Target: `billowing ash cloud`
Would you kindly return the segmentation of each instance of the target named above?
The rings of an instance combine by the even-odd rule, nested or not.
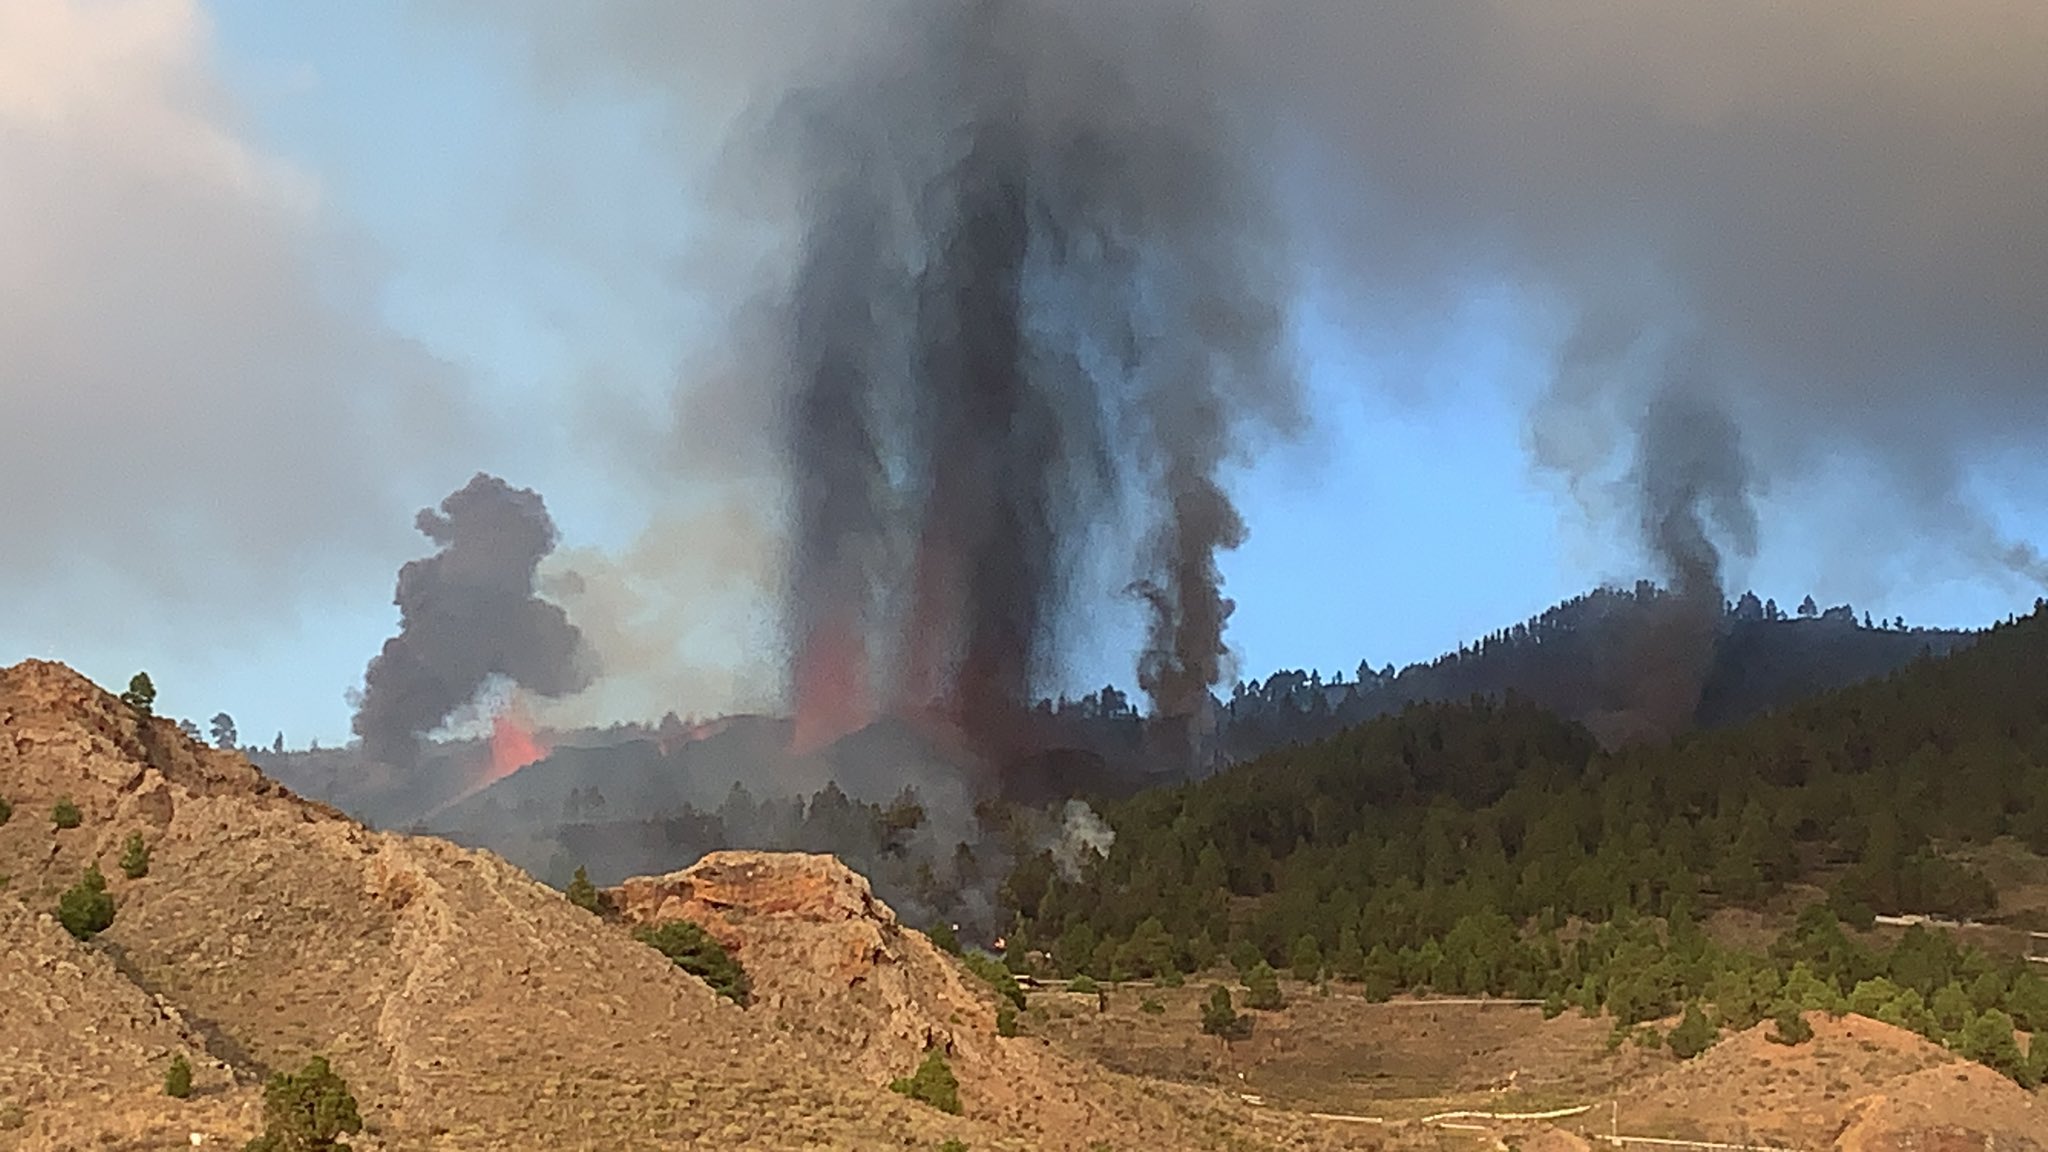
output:
[[[1160,61],[1132,58],[1130,41],[1094,39],[1046,4],[998,2],[920,5],[894,27],[911,49],[868,59],[786,102],[767,131],[800,187],[802,254],[789,302],[786,429],[796,517],[789,602],[800,742],[817,742],[857,725],[876,703],[941,708],[989,755],[1000,757],[1045,660],[1077,546],[1133,501],[1148,538],[1132,549],[1153,623],[1140,677],[1162,715],[1189,718],[1220,675],[1228,613],[1214,556],[1242,541],[1245,531],[1217,476],[1248,425],[1291,412],[1293,382],[1281,364],[1282,316],[1266,218],[1226,111],[1199,84],[1165,83]],[[1203,45],[1172,26],[1145,20],[1144,29],[1191,68]]]
[[[879,590],[916,565],[915,538],[941,467],[928,448],[941,410],[894,395],[945,375],[903,368],[954,286],[1001,297],[1023,267],[1020,328],[1029,370],[997,374],[979,400],[1017,400],[1014,438],[972,450],[996,469],[1024,457],[1057,500],[1012,487],[1008,511],[961,491],[948,498],[991,513],[930,568],[964,574],[998,553],[975,533],[1071,543],[1071,519],[1110,514],[1097,451],[1119,471],[1142,456],[1151,495],[1218,511],[1194,480],[1215,475],[1205,445],[1233,449],[1234,418],[1211,441],[1198,418],[1153,442],[1144,384],[1114,389],[1106,421],[1054,385],[1061,371],[1133,385],[1132,363],[1171,364],[1148,288],[1169,253],[1228,253],[1237,303],[1267,299],[1259,260],[1295,257],[1318,273],[1334,317],[1395,346],[1454,315],[1474,288],[1512,300],[1519,329],[1555,346],[1559,372],[1530,391],[1533,454],[1679,584],[1703,585],[1734,554],[1763,485],[1789,500],[1846,471],[1864,503],[1758,529],[1842,532],[1819,550],[1829,582],[1962,565],[2039,582],[2040,553],[2005,536],[1969,495],[1978,473],[2028,491],[2048,420],[2048,132],[2048,8],[2005,0],[1945,4],[1934,35],[1921,0],[1819,0],[1798,4],[1615,0],[1272,3],[1265,0],[1032,0],[1003,7],[876,0],[618,0],[574,6],[507,0],[471,9],[535,24],[536,74],[552,84],[598,76],[664,102],[676,140],[716,139],[741,107],[769,105],[810,130],[781,182],[738,164],[751,208],[793,186],[806,243],[795,298],[805,365],[837,365],[789,409],[812,458],[796,478],[801,535],[795,589],[853,588],[820,601],[800,592],[797,636],[847,637],[816,678],[853,713],[892,693],[909,609]],[[1148,536],[1145,594],[1186,641],[1151,643],[1146,676],[1167,699],[1209,676],[1205,635],[1224,603],[1201,594],[1205,551],[1232,538],[1222,516]],[[948,607],[946,617],[1031,634],[1058,598],[1059,547],[995,618]],[[1265,215],[1215,207],[1277,189],[1292,251],[1263,242]],[[1658,425],[1669,411],[1705,414],[1721,447],[1703,447]],[[941,579],[940,605],[990,589],[960,574]],[[1036,657],[1008,651],[993,682],[1016,682]],[[714,292],[734,292],[728,259],[706,268]],[[1039,292],[1064,257],[1070,293]],[[820,59],[843,66],[838,83],[815,84]],[[949,658],[974,644],[941,628]],[[1218,110],[1258,130],[1218,131]],[[984,226],[952,227],[974,201]]]
[[[400,571],[395,601],[401,612],[401,629],[369,664],[353,726],[371,759],[397,764],[411,763],[420,738],[473,699],[490,678],[503,677],[540,696],[561,697],[589,686],[595,671],[581,634],[558,606],[535,597],[537,566],[557,545],[557,532],[539,494],[481,473],[434,508],[419,512],[416,527],[439,547],[434,555],[406,563]]]

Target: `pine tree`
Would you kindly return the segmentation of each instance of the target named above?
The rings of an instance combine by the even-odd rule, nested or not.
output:
[[[1314,982],[1321,975],[1323,968],[1323,958],[1318,943],[1312,934],[1303,934],[1296,941],[1291,954],[1291,968],[1295,978],[1304,982]]]
[[[1346,925],[1340,932],[1337,948],[1331,959],[1330,968],[1337,978],[1346,982],[1357,983],[1366,980],[1367,958],[1361,946],[1357,929]]]
[[[127,690],[120,697],[121,701],[142,716],[147,717],[153,715],[153,706],[156,696],[156,690],[147,672],[138,672],[131,680]]]
[[[1790,1046],[1802,1044],[1813,1039],[1813,1030],[1802,1011],[1795,1006],[1785,1005],[1774,1016],[1774,1028],[1765,1038],[1775,1043]]]
[[[692,921],[677,918],[655,926],[638,928],[634,933],[635,938],[659,951],[685,971],[705,981],[716,992],[744,1007],[750,998],[750,980],[740,965],[720,943]]]
[[[604,896],[591,882],[584,867],[580,866],[576,869],[565,894],[572,904],[594,914],[602,916],[610,911],[608,902]]]
[[[1201,1025],[1203,1032],[1228,1039],[1239,1035],[1243,1029],[1244,1021],[1235,1010],[1229,990],[1223,985],[1213,985],[1209,997],[1202,1010]]]
[[[166,1072],[164,1084],[164,1091],[166,1095],[176,1099],[188,1099],[192,1092],[192,1067],[183,1054],[174,1056]]]
[[[1718,1030],[1701,1010],[1697,1002],[1689,1002],[1680,1024],[1673,1029],[1667,1039],[1671,1052],[1682,1060],[1690,1059],[1704,1051],[1713,1044],[1718,1037]]]
[[[892,1091],[927,1104],[944,1112],[958,1116],[962,1111],[958,1093],[958,1081],[941,1052],[934,1050],[927,1054],[913,1076],[895,1079],[889,1086]]]
[[[106,890],[106,880],[95,862],[88,865],[79,882],[61,895],[57,915],[60,924],[78,940],[88,940],[112,925],[115,915],[115,903]]]
[[[263,1115],[265,1126],[263,1134],[247,1145],[244,1152],[344,1152],[349,1147],[340,1137],[358,1133],[363,1129],[357,1102],[343,1079],[333,1072],[326,1058],[315,1056],[295,1074],[275,1073],[265,1086]]]
[[[1248,1007],[1260,1010],[1278,1010],[1284,1006],[1285,1000],[1278,983],[1277,972],[1262,959],[1245,975],[1246,1003]]]

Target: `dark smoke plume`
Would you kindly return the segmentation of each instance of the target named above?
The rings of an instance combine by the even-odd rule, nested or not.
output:
[[[1634,682],[1638,713],[1651,729],[1671,735],[1690,726],[1712,663],[1723,612],[1722,541],[1745,557],[1755,555],[1757,527],[1751,496],[1752,481],[1736,424],[1713,402],[1711,393],[1686,390],[1697,379],[1677,374],[1653,400],[1639,427],[1633,484],[1640,498],[1643,534],[1664,571],[1672,596],[1653,610],[1649,626],[1627,665]]]
[[[860,723],[873,700],[911,709],[939,706],[991,760],[1014,753],[1012,726],[1045,668],[1077,547],[1133,504],[1144,528],[1131,557],[1153,620],[1140,678],[1162,716],[1192,718],[1221,674],[1227,615],[1215,554],[1241,543],[1245,530],[1217,476],[1250,424],[1291,414],[1294,383],[1279,362],[1284,323],[1264,207],[1252,192],[1226,110],[1182,72],[1168,85],[1159,66],[1173,48],[1180,69],[1195,69],[1200,44],[1173,25],[1152,28],[1161,62],[1115,56],[1035,2],[917,5],[911,54],[832,81],[785,106],[778,127],[793,136],[805,215],[803,254],[789,307],[787,455],[795,483],[795,544],[789,598],[800,743],[819,743]]]
[[[416,517],[416,527],[440,548],[433,556],[407,562],[400,570],[395,601],[401,612],[400,630],[370,662],[353,728],[371,759],[394,764],[412,763],[421,737],[473,700],[489,678],[501,676],[541,696],[558,697],[581,690],[593,682],[594,669],[580,633],[559,607],[535,597],[536,568],[557,544],[556,529],[538,493],[480,473],[464,487]]]

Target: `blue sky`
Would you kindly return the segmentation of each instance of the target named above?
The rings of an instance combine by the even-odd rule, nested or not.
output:
[[[542,96],[519,75],[521,44],[469,22],[438,22],[392,0],[298,7],[259,0],[209,0],[214,59],[257,145],[313,178],[324,216],[372,267],[381,319],[455,367],[470,397],[500,418],[432,463],[413,504],[424,507],[480,468],[543,491],[569,546],[621,549],[634,540],[658,500],[643,469],[577,439],[590,388],[660,408],[703,326],[674,266],[690,237],[689,201],[664,155],[650,110],[619,95]],[[1547,355],[1498,297],[1483,296],[1412,340],[1355,332],[1326,301],[1304,295],[1296,329],[1316,420],[1300,442],[1273,446],[1233,479],[1252,537],[1225,565],[1241,675],[1306,665],[1331,670],[1421,660],[1604,581],[1651,574],[1626,533],[1588,519],[1556,479],[1535,471],[1524,442],[1525,411],[1547,373]],[[106,684],[145,660],[164,689],[163,710],[202,718],[223,707],[241,720],[246,738],[337,743],[347,735],[346,691],[395,624],[389,581],[298,605],[289,625],[215,653],[122,644],[117,638],[0,628],[0,641],[70,659]],[[1767,495],[1762,555],[1734,580],[1791,602],[1806,592],[1926,623],[1974,623],[2027,606],[2032,593],[1963,569],[1845,574],[1831,562],[1832,534],[1867,521],[1838,481],[1824,476]],[[1071,676],[1077,691],[1111,678],[1127,684],[1132,619],[1109,619]],[[1983,493],[2011,532],[2038,529],[2008,488]],[[552,163],[546,140],[575,139],[577,165]]]

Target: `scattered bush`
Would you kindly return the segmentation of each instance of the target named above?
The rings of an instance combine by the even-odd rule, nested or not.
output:
[[[57,915],[60,924],[79,941],[89,940],[112,924],[115,914],[115,903],[106,890],[106,880],[95,862],[88,865],[79,882],[61,895]]]
[[[1004,1037],[1015,1037],[1018,1033],[1018,1011],[1015,1005],[1006,999],[998,1004],[996,1016],[996,1024],[998,1035]]]
[[[969,1152],[969,1146],[965,1143],[956,1138],[948,1138],[939,1147],[939,1152]]]
[[[1260,1010],[1276,1010],[1284,1007],[1285,999],[1279,987],[1277,973],[1270,964],[1260,961],[1245,977],[1247,1007]]]
[[[687,920],[672,920],[653,927],[642,927],[634,932],[635,938],[653,947],[689,973],[702,979],[718,993],[744,1007],[750,999],[750,981],[741,966],[722,945],[695,923]]]
[[[1697,1003],[1688,1003],[1682,1021],[1671,1032],[1667,1038],[1668,1044],[1673,1054],[1682,1060],[1688,1060],[1702,1053],[1718,1039],[1718,1029],[1708,1018]]]
[[[146,672],[138,672],[131,680],[127,691],[121,694],[120,700],[142,716],[147,717],[153,715],[153,705],[157,694],[153,684]]]
[[[913,1076],[897,1079],[890,1084],[890,1090],[951,1114],[959,1115],[962,1111],[958,1093],[958,1082],[940,1051],[934,1050],[927,1054]]]
[[[1773,1030],[1766,1036],[1769,1041],[1789,1046],[1795,1046],[1811,1040],[1814,1034],[1803,1013],[1795,1006],[1785,1006],[1775,1015]]]
[[[961,956],[963,966],[992,987],[1018,1010],[1026,1008],[1026,994],[1013,975],[1004,964],[985,953],[971,952]]]
[[[4,825],[11,819],[12,811],[11,805],[4,797],[0,797],[0,825]]]
[[[1158,999],[1149,996],[1142,999],[1138,1009],[1142,1012],[1151,1015],[1162,1015],[1165,1011],[1165,1007]]]
[[[1070,992],[1087,995],[1099,993],[1100,989],[1097,981],[1085,973],[1084,973],[1073,978],[1068,986]]]
[[[83,822],[82,811],[68,796],[58,799],[52,810],[52,819],[54,826],[58,829],[66,830],[78,828]]]
[[[363,1129],[357,1103],[343,1079],[332,1071],[325,1057],[313,1056],[297,1074],[275,1073],[266,1084],[264,1096],[264,1133],[244,1147],[244,1152],[344,1152],[349,1147],[340,1137],[358,1133]]]
[[[183,1054],[177,1054],[172,1060],[165,1074],[164,1091],[167,1096],[177,1099],[188,1099],[192,1092],[192,1067]]]
[[[928,931],[927,935],[934,945],[951,955],[958,956],[962,955],[962,948],[955,930],[949,923],[941,921]]]
[[[147,876],[149,869],[150,851],[140,832],[134,832],[125,840],[123,853],[119,861],[119,865],[125,876],[131,879],[139,879]]]
[[[608,899],[591,882],[584,867],[578,866],[565,893],[571,903],[595,915],[603,916],[609,914],[611,908]]]

